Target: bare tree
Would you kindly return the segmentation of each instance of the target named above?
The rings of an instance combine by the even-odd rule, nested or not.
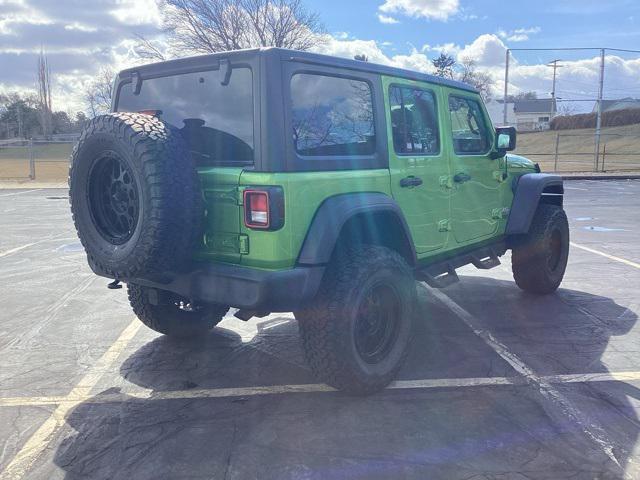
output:
[[[492,89],[494,82],[492,78],[488,73],[480,71],[477,68],[476,62],[469,58],[463,58],[460,62],[460,71],[457,77],[460,81],[471,85],[477,89],[484,100],[487,101],[491,99]]]
[[[111,108],[112,97],[113,93],[113,83],[115,76],[114,70],[110,67],[103,67],[92,82],[86,88],[84,97],[90,114],[94,116],[108,112]]]
[[[575,104],[572,104],[568,102],[564,102],[560,104],[560,105],[557,112],[558,116],[569,116],[574,115],[579,112]]]
[[[442,52],[438,58],[432,60],[432,63],[436,70],[434,73],[437,77],[438,76],[445,78],[454,79],[454,67],[456,64],[456,60],[452,56]]]
[[[143,59],[154,61],[165,61],[172,55],[168,52],[160,42],[148,39],[142,35],[136,33],[135,37],[138,42],[134,49],[137,55]]]
[[[42,131],[43,135],[46,137],[50,135],[52,131],[52,110],[51,87],[51,82],[50,78],[51,74],[46,55],[42,48],[38,58],[37,71],[38,99],[38,106]]]
[[[324,31],[317,14],[306,10],[300,0],[162,0],[163,26],[169,46],[169,56],[192,54],[213,53],[222,51],[271,46],[300,50],[308,50],[322,42],[321,35]],[[137,51],[145,58],[159,59],[167,56],[159,47],[143,37],[140,36]]]

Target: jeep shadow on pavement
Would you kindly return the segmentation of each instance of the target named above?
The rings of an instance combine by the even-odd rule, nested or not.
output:
[[[217,328],[193,343],[160,336],[130,355],[121,368],[121,375],[134,385],[153,390],[148,400],[125,395],[121,401],[103,401],[106,390],[73,410],[66,420],[73,432],[58,448],[54,461],[72,478],[175,478],[183,476],[210,478],[459,478],[489,474],[544,478],[621,478],[620,471],[586,436],[579,425],[571,423],[523,379],[522,384],[387,391],[373,397],[350,398],[339,392],[214,398],[153,399],[164,392],[312,382],[311,373],[305,367],[295,322],[268,320],[268,327],[247,342],[230,330]],[[520,293],[509,282],[481,277],[467,277],[451,289],[452,298],[466,298],[465,305],[513,352],[521,357],[541,375],[607,373],[601,358],[611,338],[628,332],[638,319],[608,298],[565,289],[544,299]],[[407,361],[397,376],[403,380],[438,378],[517,377],[516,373],[460,320],[419,286],[417,309]],[[631,398],[640,400],[640,390],[619,381],[573,385],[566,392],[585,414],[604,426],[620,465],[633,475],[636,467],[628,462],[639,433]],[[500,308],[486,308],[484,297],[500,294]],[[605,312],[595,316],[587,311]]]
[[[500,265],[499,256],[512,249],[514,279],[521,289],[538,294],[554,293],[563,279],[569,250],[569,229],[563,207],[563,185],[560,176],[543,174],[528,159],[507,153],[516,147],[515,128],[493,126],[478,92],[469,85],[411,71],[308,53],[271,48],[221,53],[160,63],[122,71],[117,77],[112,112],[90,121],[73,153],[70,175],[70,201],[75,225],[94,273],[114,280],[111,289],[126,283],[132,310],[145,325],[165,335],[199,337],[212,329],[232,306],[239,309],[237,317],[243,320],[276,312],[293,312],[299,324],[305,357],[317,379],[355,395],[377,392],[394,379],[406,355],[416,298],[415,278],[441,289],[458,281],[456,269],[468,263],[485,270]]]

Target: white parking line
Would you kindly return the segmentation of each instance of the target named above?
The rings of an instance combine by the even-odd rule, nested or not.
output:
[[[118,338],[92,367],[65,398],[73,399],[69,401],[62,401],[50,416],[27,441],[0,475],[0,480],[16,480],[24,478],[37,459],[47,448],[59,428],[64,425],[66,415],[76,406],[80,403],[82,398],[87,397],[105,372],[110,369],[119,356],[140,328],[141,323],[135,318],[124,330]]]
[[[124,390],[119,393],[54,396],[24,397],[10,397],[0,398],[0,407],[38,406],[55,405],[63,403],[100,403],[123,402],[133,399],[154,400],[194,399],[203,398],[224,398],[305,393],[314,393],[333,392],[337,390],[325,384],[296,384],[292,385],[278,385],[232,388],[217,388],[161,391],[139,388]],[[518,377],[485,377],[401,380],[395,381],[388,386],[387,390],[413,390],[451,388],[487,387],[510,385],[529,385],[528,378]],[[640,382],[640,371],[592,373],[540,376],[543,381],[551,384],[608,382],[614,381],[627,382]]]
[[[570,245],[579,249],[602,256],[609,259],[625,264],[632,267],[640,269],[640,264],[626,259],[608,254],[582,245],[577,244],[573,242],[570,242]]]
[[[547,380],[543,377],[539,376],[516,355],[500,342],[487,330],[481,327],[478,320],[444,293],[438,290],[427,286],[431,293],[444,304],[459,318],[479,337],[514,369],[520,374],[531,384],[536,386],[542,397],[557,405],[560,413],[568,417],[590,439],[604,452],[606,456],[614,462],[618,467],[622,468],[613,452],[614,445],[602,427],[596,423],[594,419],[586,416],[579,410],[559,391]]]
[[[16,192],[5,194],[0,194],[0,197],[5,197],[19,195],[32,192],[39,191],[43,189],[32,189],[30,190]]]
[[[38,242],[35,242],[27,244],[18,247],[1,252],[0,253],[0,257],[8,256],[9,255],[17,252],[27,248],[36,244]]]

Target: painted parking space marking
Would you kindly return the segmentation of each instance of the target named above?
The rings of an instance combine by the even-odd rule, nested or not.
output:
[[[33,242],[18,247],[1,252],[0,253],[0,258],[3,257],[13,254],[32,246],[36,244],[38,242]]]
[[[65,403],[100,403],[121,402],[133,399],[154,400],[194,399],[203,398],[224,398],[302,393],[312,393],[335,392],[334,388],[324,384],[295,384],[291,385],[278,385],[247,387],[195,389],[168,391],[156,391],[138,388],[117,393],[56,396],[12,397],[0,398],[0,407],[44,406]],[[395,381],[385,388],[389,390],[423,390],[449,388],[464,388],[515,385],[513,386],[529,385],[528,379],[521,377],[485,377],[402,380]],[[554,384],[608,382],[640,382],[640,371],[592,373],[540,376],[541,380]]]
[[[55,434],[65,423],[65,416],[82,401],[74,401],[61,401],[51,415],[26,442],[0,475],[0,480],[18,480],[26,477],[30,469],[43,452],[47,449]],[[118,338],[94,364],[65,398],[80,399],[88,396],[106,371],[110,370],[113,365],[143,324],[135,318],[123,331]]]
[[[499,341],[487,330],[480,325],[480,321],[444,293],[436,289],[427,286],[431,293],[445,305],[479,337],[517,372],[532,385],[536,387],[541,396],[558,407],[559,412],[570,419],[573,424],[577,425],[586,436],[615,464],[622,469],[622,467],[614,454],[614,443],[609,439],[605,430],[592,418],[588,418],[578,409],[559,391],[552,384],[543,377],[539,376],[515,354]]]
[[[27,190],[18,192],[14,192],[6,194],[0,194],[0,197],[5,197],[19,195],[27,193],[34,192],[42,190],[43,189],[30,189],[32,190]]]
[[[66,240],[59,238],[67,233],[62,233],[62,234],[51,236],[38,241],[29,243],[15,248],[0,252],[0,258],[16,253],[32,246],[41,244],[46,242],[55,241]],[[77,240],[77,237],[68,237],[65,239]]]
[[[592,253],[599,255],[604,257],[627,265],[636,268],[640,269],[640,264],[620,257],[615,256],[581,245],[577,244],[573,242],[570,242],[570,245],[576,248]]]

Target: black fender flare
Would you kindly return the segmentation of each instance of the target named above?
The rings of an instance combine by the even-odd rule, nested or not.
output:
[[[403,213],[396,201],[391,197],[383,193],[373,192],[369,193],[352,193],[336,195],[325,200],[317,210],[308,230],[297,260],[298,265],[321,265],[329,262],[336,243],[343,227],[348,220],[359,214],[369,214],[386,213],[394,216],[400,226],[403,242],[408,250],[408,262],[414,267],[417,258],[411,234]]]
[[[513,235],[526,234],[529,230],[530,225],[539,203],[544,196],[560,197],[559,204],[562,205],[562,197],[564,190],[562,177],[558,175],[537,173],[531,173],[520,176],[514,186],[514,198],[510,210],[505,233],[508,235]],[[549,203],[557,203],[557,201],[553,201]]]

